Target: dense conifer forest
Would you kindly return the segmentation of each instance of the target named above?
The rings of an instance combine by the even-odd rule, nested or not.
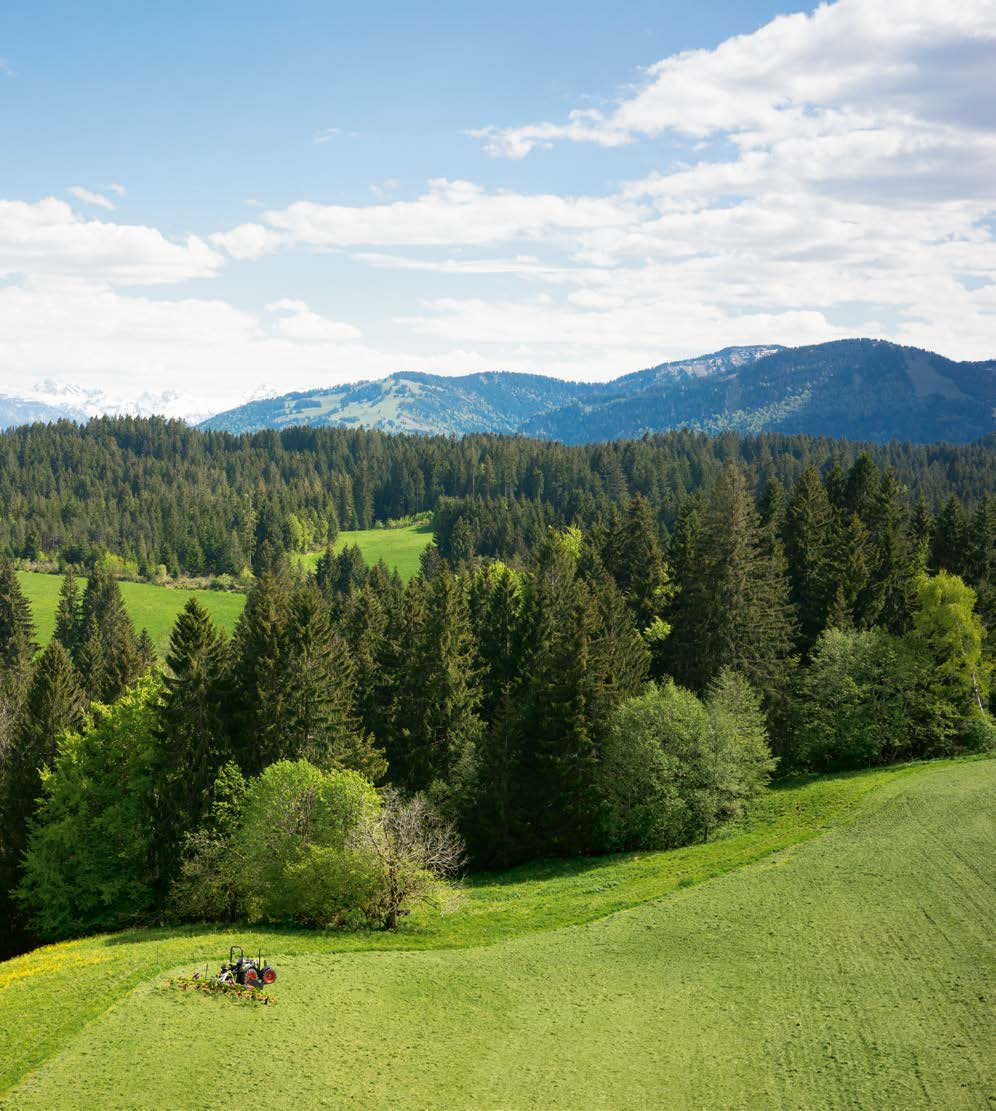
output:
[[[390,926],[440,878],[466,865],[493,869],[540,857],[673,847],[708,838],[741,815],[772,775],[859,767],[992,747],[990,676],[996,510],[992,445],[872,448],[804,437],[671,435],[583,448],[493,435],[453,440],[322,428],[235,437],[156,420],[121,419],[21,429],[0,438],[3,560],[0,567],[0,789],[4,814],[0,887],[12,934],[5,946],[164,919],[239,919]],[[250,597],[231,640],[194,599],[178,619],[164,666],[128,620],[106,553],[138,569],[242,574]],[[327,550],[309,575],[285,553],[328,543],[338,529],[433,510],[437,540],[408,584],[383,564],[366,567],[357,549]],[[13,561],[43,558],[86,570],[65,576],[54,640],[40,653]],[[278,899],[230,878],[268,868]]]

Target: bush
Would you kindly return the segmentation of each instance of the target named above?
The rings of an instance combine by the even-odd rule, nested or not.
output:
[[[603,801],[595,838],[605,851],[670,848],[707,838],[720,825],[741,815],[747,802],[762,788],[774,766],[767,746],[763,715],[757,697],[742,678],[725,669],[711,688],[705,704],[692,693],[670,682],[651,686],[641,695],[622,703],[613,714],[600,761],[598,779]]]
[[[795,771],[824,771],[867,767],[904,758],[939,754],[953,747],[951,707],[932,693],[932,662],[921,645],[878,629],[859,631],[828,629],[819,636],[807,667],[799,679],[788,762]]]
[[[415,905],[435,900],[446,877],[454,874],[462,860],[462,845],[422,798],[404,802],[390,794],[383,804],[371,783],[355,772],[340,770],[325,772],[302,760],[276,762],[245,784],[242,804],[237,805],[238,790],[218,789],[212,826],[189,837],[181,874],[171,893],[171,905],[176,916],[213,920],[247,919],[274,923],[291,922],[323,928],[359,925],[391,928]]]

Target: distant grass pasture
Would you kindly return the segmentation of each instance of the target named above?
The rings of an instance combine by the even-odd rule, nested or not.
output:
[[[232,928],[137,931],[48,947],[0,965],[0,1026],[8,1043],[0,1062],[0,1093],[12,1108],[240,1107],[250,1092],[268,1107],[599,1108],[954,1108],[983,1107],[992,1089],[994,861],[991,809],[996,761],[943,762],[793,783],[772,791],[750,823],[714,842],[672,852],[539,864],[500,875],[472,877],[460,905],[443,915],[420,913],[396,935]],[[218,963],[231,941],[262,948],[279,970],[275,1007],[254,1007],[168,988],[162,977]]]
[[[396,568],[405,582],[418,572],[420,556],[427,545],[433,542],[431,523],[400,528],[359,530],[341,532],[337,538],[334,548],[338,552],[347,544],[359,546],[365,561],[371,565],[383,560],[391,569]],[[321,551],[297,556],[298,561],[313,570],[321,556]]]
[[[234,592],[180,589],[145,583],[120,582],[124,602],[137,630],[147,629],[161,654],[166,651],[174,621],[192,594],[199,599],[220,627],[232,633],[245,604],[245,595]],[[336,543],[336,551],[346,544],[358,544],[367,563],[372,564],[382,559],[390,568],[396,568],[406,581],[418,572],[421,552],[432,540],[431,525],[420,525],[403,528],[349,531],[341,533]],[[54,632],[55,614],[63,576],[31,572],[18,572],[21,586],[32,607],[39,643],[46,645]],[[321,553],[312,553],[295,557],[301,565],[313,571]]]
[[[198,598],[218,625],[229,632],[233,630],[245,604],[245,595],[235,592],[175,589],[147,583],[123,582],[119,583],[126,608],[137,630],[146,628],[161,653],[167,648],[171,631],[176,618],[192,595]],[[63,580],[61,575],[19,571],[18,576],[23,591],[31,605],[39,643],[47,644],[54,631],[56,609]]]

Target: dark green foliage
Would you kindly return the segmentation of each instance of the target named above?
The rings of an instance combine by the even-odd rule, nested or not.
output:
[[[74,659],[89,699],[111,704],[130,687],[147,667],[132,622],[125,609],[118,584],[105,570],[95,567],[82,597],[78,630],[75,636],[77,650]],[[67,628],[64,635],[71,636]]]
[[[470,623],[465,583],[444,568],[427,584],[418,578],[411,581],[406,592],[401,629],[399,667],[393,701],[391,736],[387,747],[392,781],[410,791],[423,790],[438,780],[445,781],[466,753],[476,744],[482,727],[478,712],[482,695],[475,665],[476,652]]]
[[[225,713],[230,701],[230,664],[227,642],[197,598],[191,598],[177,619],[171,637],[158,713],[158,741],[154,774],[156,789],[158,872],[162,891],[175,875],[175,864],[185,833],[201,825],[211,802],[211,789],[220,768],[230,758],[231,746]]]
[[[694,690],[703,690],[726,666],[742,673],[756,689],[768,695],[782,687],[791,664],[794,624],[780,544],[773,547],[763,534],[756,509],[740,469],[730,463],[705,498],[700,512],[682,524],[675,564],[678,592],[674,609],[675,634],[668,643],[668,658],[674,675]]]
[[[961,502],[953,493],[945,503],[937,517],[931,533],[929,559],[932,569],[943,569],[953,574],[963,575],[969,558],[968,543],[969,521]]]
[[[37,647],[34,638],[34,627],[29,604],[21,591],[13,565],[8,559],[1,559],[0,564],[0,683],[9,680],[17,684],[22,683]]]
[[[54,636],[74,659],[79,655],[79,641],[82,631],[81,601],[78,581],[73,569],[68,567],[60,591],[59,601],[56,612]]]
[[[785,521],[785,552],[788,562],[791,593],[798,621],[800,647],[806,652],[825,625],[828,611],[836,593],[832,575],[832,548],[834,537],[834,511],[819,475],[814,467],[807,467],[794,488],[787,509]]]

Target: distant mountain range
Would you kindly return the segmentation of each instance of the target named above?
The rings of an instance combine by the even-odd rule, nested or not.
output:
[[[996,406],[996,360],[958,363],[933,353],[878,340],[854,339],[796,348],[775,345],[727,348],[695,359],[667,363],[602,383],[570,382],[546,376],[498,372],[453,377],[403,371],[381,379],[257,400],[209,418],[198,427],[238,432],[303,425],[374,426],[388,431],[452,434],[486,431],[523,434],[576,443],[625,438],[682,427],[706,431],[806,433],[880,442],[891,440],[969,442],[993,431]]]
[[[127,399],[113,396],[100,389],[81,387],[48,379],[16,394],[9,394],[0,387],[0,429],[36,422],[52,422],[62,419],[84,422],[93,416],[129,414],[139,416],[161,415],[178,417],[189,416],[184,397],[175,391],[169,390],[158,393],[145,392],[136,399]]]
[[[698,358],[666,363],[603,383],[573,382],[541,375],[492,372],[453,377],[417,372],[398,372],[386,378],[253,400],[203,421],[197,427],[239,432],[294,426],[336,425],[373,427],[391,431],[458,435],[486,431],[543,437],[576,443],[625,438],[682,427],[705,431],[808,433],[882,442],[892,440],[968,442],[995,431],[996,361],[956,362],[930,352],[877,340],[855,339],[794,348],[775,345],[731,347]],[[190,417],[183,398],[175,392],[149,393],[129,403],[99,391],[47,381],[18,396],[0,396],[0,428],[63,418],[83,421],[102,412]]]

